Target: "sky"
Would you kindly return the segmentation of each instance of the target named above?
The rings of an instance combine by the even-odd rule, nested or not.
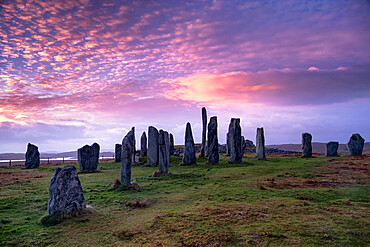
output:
[[[242,135],[255,142],[256,127],[264,127],[266,144],[300,143],[302,132],[312,133],[314,142],[338,141],[345,144],[353,133],[360,133],[365,140],[370,141],[370,0],[319,0],[315,1],[291,0],[244,0],[180,0],[136,0],[130,1],[98,0],[1,0],[0,5],[0,152],[25,152],[28,141],[38,145],[41,152],[74,150],[86,144],[99,143],[103,150],[114,150],[114,143],[120,143],[132,126],[136,127],[137,144],[141,135],[151,125],[174,134],[176,144],[183,144],[186,123],[191,122],[195,142],[201,142],[201,107],[207,107],[208,120],[211,116],[218,116],[219,143],[224,143],[230,117],[241,118]]]

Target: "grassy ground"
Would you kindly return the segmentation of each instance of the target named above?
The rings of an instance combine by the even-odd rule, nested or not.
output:
[[[48,196],[48,184],[56,166],[41,167],[36,171],[17,168],[1,168],[0,172],[4,174],[22,173],[25,179],[19,179],[17,183],[8,185],[2,184],[0,188],[0,246],[176,246],[246,246],[250,245],[265,246],[315,246],[319,245],[334,246],[370,246],[369,175],[370,155],[359,159],[348,157],[333,158],[319,157],[305,159],[295,156],[270,156],[267,161],[258,161],[251,156],[243,157],[243,164],[227,164],[228,157],[221,156],[220,165],[205,165],[205,159],[198,159],[199,166],[178,166],[182,159],[178,157],[171,157],[170,172],[174,173],[167,177],[154,177],[150,176],[159,168],[136,166],[132,168],[132,177],[141,187],[141,191],[121,191],[113,189],[114,180],[120,176],[120,163],[103,163],[99,165],[100,173],[91,173],[79,174],[86,202],[98,211],[93,214],[74,217],[54,226],[40,226],[37,221],[46,214]]]

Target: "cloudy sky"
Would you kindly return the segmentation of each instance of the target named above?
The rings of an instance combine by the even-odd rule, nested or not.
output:
[[[240,117],[243,135],[254,141],[257,127],[265,127],[266,144],[300,143],[301,132],[311,132],[314,141],[326,142],[334,140],[346,143],[352,133],[360,133],[366,140],[370,140],[370,3],[366,0],[321,0],[313,1],[291,0],[242,1],[232,0],[157,1],[145,0],[124,1],[112,0],[55,0],[2,0],[0,4],[0,152],[24,152],[28,141],[37,144],[41,151],[68,151],[97,141],[103,149],[113,149],[115,143],[119,143],[131,126],[136,126],[136,140],[150,124],[174,133],[176,144],[183,144],[186,121],[192,124],[195,141],[201,141],[201,106],[207,107],[208,117],[218,115],[220,143],[224,143],[227,127],[231,117]]]

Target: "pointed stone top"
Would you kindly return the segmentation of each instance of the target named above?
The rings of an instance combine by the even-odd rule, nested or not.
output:
[[[191,126],[190,122],[187,122],[186,126],[185,137],[185,142],[189,142],[187,141],[193,142],[193,138]]]

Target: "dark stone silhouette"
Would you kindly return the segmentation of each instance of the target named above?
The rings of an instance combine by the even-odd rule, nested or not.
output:
[[[226,135],[226,156],[230,156],[230,138],[229,131]]]
[[[173,133],[170,133],[169,140],[170,145],[169,148],[169,155],[174,155],[175,150],[174,149],[174,138],[172,134]]]
[[[189,165],[196,164],[196,154],[192,132],[191,126],[189,122],[188,122],[186,126],[185,137],[185,143],[183,159],[182,164],[185,165]]]
[[[124,185],[130,185],[131,181],[131,167],[133,162],[132,161],[133,152],[134,148],[132,146],[132,141],[134,132],[131,129],[123,139],[122,141],[121,162],[121,184]]]
[[[326,144],[326,156],[338,156],[338,152],[339,142],[330,142]]]
[[[206,135],[207,129],[207,112],[205,107],[203,107],[202,110],[202,141],[201,145],[200,156],[198,157],[204,158],[205,156],[206,145],[206,141],[207,133]]]
[[[121,153],[122,145],[120,144],[115,144],[115,162],[121,162]]]
[[[82,188],[77,174],[76,167],[72,165],[69,165],[61,168],[57,167],[49,185],[49,197],[47,211],[47,215],[68,214],[75,210],[85,208],[86,206]]]
[[[132,154],[131,159],[132,159],[132,163],[135,163],[136,146],[135,131],[135,127],[132,127],[130,131],[132,134],[129,135],[131,148],[132,150],[131,149]]]
[[[147,137],[145,131],[142,134],[141,139],[141,143],[140,156],[143,157],[147,156]]]
[[[241,134],[240,119],[238,118],[232,118],[230,123],[229,126],[229,132],[228,130],[229,135],[230,153],[230,162],[233,163],[241,163],[243,154],[241,148],[242,144],[241,143]]]
[[[157,129],[155,127],[151,126],[149,126],[148,131],[148,148],[147,152],[148,160],[148,165],[151,166],[157,166],[158,164],[158,154],[159,150],[158,143],[159,134]]]
[[[246,144],[244,136],[241,136],[241,145],[243,156],[244,154],[244,149],[245,151]]]
[[[169,139],[168,132],[161,130],[159,132],[159,172],[162,173],[168,173],[169,163]]]
[[[96,142],[92,146],[86,145],[81,148],[78,149],[78,158],[80,169],[81,170],[96,170],[98,166],[100,147]]]
[[[312,143],[312,135],[308,133],[303,133],[302,136],[302,156],[305,157],[312,157],[312,146],[311,141]]]
[[[25,168],[30,169],[38,168],[40,164],[40,154],[37,146],[30,143],[28,143],[27,148],[27,150],[25,156],[26,159],[25,164]]]
[[[353,134],[347,144],[348,149],[351,153],[353,155],[357,156],[362,155],[364,144],[365,140],[361,137],[361,135],[357,133],[358,134]]]
[[[256,141],[256,157],[259,159],[266,159],[265,152],[265,143],[264,132],[263,128],[257,128]]]
[[[217,118],[218,117],[214,116],[210,118],[210,120],[208,126],[207,145],[208,149],[207,154],[208,152],[208,162],[212,164],[217,164],[219,161],[218,138],[218,134],[217,130],[218,126],[217,122]]]

